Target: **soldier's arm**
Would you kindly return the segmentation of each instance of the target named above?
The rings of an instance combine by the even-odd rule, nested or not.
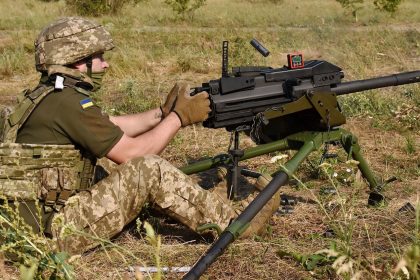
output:
[[[180,128],[181,126],[181,122],[179,118],[175,113],[171,112],[168,116],[152,129],[140,135],[133,137],[125,133],[107,154],[106,157],[119,164],[141,156],[161,153]]]
[[[130,137],[135,137],[148,131],[157,126],[160,122],[162,117],[162,113],[160,109],[156,108],[148,111],[135,114],[119,116],[111,116],[110,119],[114,124],[120,127],[124,134]]]

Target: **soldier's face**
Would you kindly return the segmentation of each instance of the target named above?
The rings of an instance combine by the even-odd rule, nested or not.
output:
[[[93,56],[92,57],[92,72],[101,72],[105,71],[105,69],[109,67],[109,65],[105,59],[104,60],[103,54],[97,54]],[[75,64],[75,67],[81,72],[87,73],[87,67],[86,62],[79,62]]]
[[[92,72],[101,72],[105,70],[105,69],[109,67],[109,64],[105,60],[103,56],[103,54],[96,54],[98,55],[94,55],[92,59]]]

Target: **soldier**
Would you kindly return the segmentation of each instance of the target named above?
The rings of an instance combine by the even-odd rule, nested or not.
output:
[[[53,22],[41,32],[35,42],[36,69],[41,73],[40,84],[32,91],[26,91],[16,110],[9,116],[2,132],[3,142],[30,143],[35,145],[13,144],[22,151],[14,154],[23,154],[29,150],[43,167],[36,171],[24,171],[34,186],[35,197],[41,205],[42,219],[37,218],[36,204],[32,196],[23,191],[13,195],[14,184],[10,184],[8,195],[25,202],[19,204],[19,214],[37,231],[55,239],[60,249],[73,254],[80,253],[98,245],[94,239],[86,236],[91,235],[102,238],[110,238],[120,232],[126,224],[134,220],[146,202],[192,229],[204,224],[215,223],[224,229],[237,214],[229,201],[213,192],[204,190],[171,164],[158,156],[180,128],[206,120],[210,110],[207,92],[189,96],[189,85],[178,82],[169,93],[163,106],[137,114],[121,116],[108,116],[90,99],[90,94],[100,88],[103,76],[109,66],[102,54],[115,47],[110,34],[100,25],[86,19],[71,17]],[[98,181],[94,179],[100,169],[95,167],[97,158],[107,157],[119,165],[105,178]],[[84,234],[63,234],[63,229],[69,226]],[[251,228],[249,234],[255,233],[262,226]],[[269,213],[265,218],[269,217],[275,207],[271,204]]]

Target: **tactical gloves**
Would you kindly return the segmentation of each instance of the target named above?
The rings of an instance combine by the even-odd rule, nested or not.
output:
[[[178,95],[180,87],[180,83],[176,83],[171,90],[167,96],[165,101],[164,105],[160,107],[160,108],[162,112],[162,119],[166,117],[174,108],[176,99]]]
[[[186,83],[177,83],[178,89],[178,94],[175,106],[173,111],[177,114],[181,121],[183,127],[206,120],[210,111],[210,102],[208,97],[208,93],[204,92],[198,94],[191,97],[189,92],[190,86]]]

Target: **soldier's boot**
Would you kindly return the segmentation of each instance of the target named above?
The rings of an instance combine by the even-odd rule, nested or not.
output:
[[[277,210],[280,204],[280,192],[277,192],[267,203],[254,218],[245,232],[241,236],[241,238],[246,238],[251,237],[255,235],[263,235],[267,227],[269,221],[272,216]],[[257,180],[255,186],[258,191],[262,191],[268,184],[271,181],[272,177],[266,174],[262,174]],[[247,207],[251,201],[255,198],[258,193],[254,194],[256,195],[251,195],[245,202],[243,206]]]
[[[260,211],[254,218],[247,229],[239,238],[245,238],[250,237],[254,235],[259,235],[263,234],[269,221],[271,217],[277,210],[280,204],[280,194],[278,191]],[[257,180],[254,186],[258,191],[249,196],[245,199],[234,204],[234,208],[238,215],[253,201],[260,191],[262,191],[272,179],[268,174],[262,174]],[[213,192],[223,199],[227,200],[227,182],[226,178],[227,174],[227,170],[224,168],[218,168],[218,177],[220,181],[213,190]]]

